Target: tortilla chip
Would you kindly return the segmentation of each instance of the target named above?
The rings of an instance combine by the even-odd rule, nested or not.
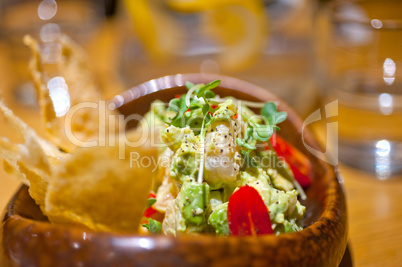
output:
[[[57,84],[62,84],[58,87],[54,88],[49,84],[50,79],[46,75],[42,61],[41,52],[38,42],[30,36],[24,36],[24,43],[29,46],[33,54],[32,58],[29,65],[29,69],[37,91],[39,105],[41,109],[41,113],[44,120],[44,126],[52,142],[67,152],[73,151],[79,146],[84,146],[84,143],[89,140],[97,140],[101,138],[99,132],[105,129],[107,124],[109,128],[117,125],[108,125],[108,121],[109,115],[117,115],[116,111],[108,109],[97,85],[88,64],[89,61],[84,50],[75,43],[66,35],[60,35],[57,43],[60,47],[60,56],[57,62],[57,71],[60,75],[57,79]],[[61,114],[56,112],[56,108],[60,108],[61,104],[65,106],[64,110]],[[62,92],[56,92],[55,89],[59,90],[60,86],[63,88]],[[60,96],[52,99],[53,93]],[[60,101],[61,97],[64,103],[54,102],[55,101]]]
[[[61,163],[54,176],[50,181],[46,198],[46,214],[51,222],[56,223],[84,225],[90,229],[102,231],[136,233],[143,213],[146,207],[147,198],[153,179],[152,164],[145,167],[130,160],[130,155],[133,153],[140,158],[145,157],[149,160],[155,162],[157,150],[146,144],[140,147],[125,147],[125,159],[119,159],[120,146],[109,147],[78,148],[65,162]]]
[[[7,122],[3,127],[10,127],[12,131],[16,135],[20,135],[25,143],[21,144],[14,143],[5,138],[0,138],[0,157],[5,160],[4,168],[6,172],[12,174],[29,187],[29,192],[31,196],[44,212],[44,202],[48,182],[53,172],[54,167],[62,161],[65,154],[59,151],[57,147],[49,143],[38,136],[35,131],[19,118],[13,114],[11,110],[7,108],[3,101],[0,99],[0,113]]]

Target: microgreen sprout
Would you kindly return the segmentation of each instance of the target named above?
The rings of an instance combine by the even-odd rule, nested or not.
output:
[[[160,222],[149,218],[148,220],[148,224],[142,224],[142,226],[148,229],[151,234],[160,234],[162,229],[162,226]]]
[[[197,180],[201,184],[203,180],[204,158],[204,147],[206,131],[207,128],[213,121],[212,113],[213,109],[211,108],[210,99],[214,98],[215,94],[212,90],[220,84],[220,79],[207,84],[194,84],[190,82],[186,82],[186,86],[188,90],[187,94],[183,94],[178,98],[172,99],[169,103],[169,110],[175,111],[176,115],[170,120],[172,121],[167,124],[182,128],[186,126],[191,126],[191,121],[196,120],[199,115],[199,112],[192,112],[201,108],[202,114],[202,119],[200,132],[201,154],[200,165]]]
[[[155,199],[157,198],[148,198],[147,204],[147,208],[151,207],[157,200]]]
[[[268,102],[261,108],[261,115],[263,119],[263,123],[258,123],[255,121],[245,113],[240,114],[246,121],[249,127],[245,130],[244,139],[237,138],[236,143],[241,147],[245,149],[241,151],[243,157],[246,163],[252,166],[256,166],[256,163],[253,159],[251,155],[251,151],[256,149],[255,145],[258,141],[263,142],[268,141],[271,137],[274,131],[280,129],[275,125],[284,121],[287,116],[287,112],[278,112],[276,104],[272,102]]]

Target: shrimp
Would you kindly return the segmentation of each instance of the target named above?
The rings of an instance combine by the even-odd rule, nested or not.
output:
[[[240,150],[236,143],[237,130],[234,121],[225,121],[218,121],[213,123],[206,135],[206,150],[205,155],[204,178],[209,184],[212,189],[218,189],[223,187],[227,184],[235,184],[238,180],[240,170],[241,162]]]

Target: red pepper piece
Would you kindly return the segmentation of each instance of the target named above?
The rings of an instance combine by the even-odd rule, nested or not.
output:
[[[175,97],[176,99],[180,99],[181,98],[181,94],[176,94]]]
[[[157,212],[151,205],[150,207],[145,210],[143,216],[149,218]],[[156,198],[156,194],[153,192],[149,192],[148,199],[151,198]]]
[[[289,164],[292,171],[295,177],[295,178],[300,185],[304,188],[308,188],[311,184],[311,180],[309,176],[301,172],[300,169],[299,169],[293,165],[291,165],[288,163]]]
[[[157,212],[152,206],[148,208],[144,211],[144,212],[143,216],[149,218],[150,218]]]
[[[151,206],[144,211],[143,216],[141,223],[142,224],[148,224],[148,218],[151,218],[160,222],[162,222],[164,218],[164,214],[158,211]],[[148,198],[156,198],[156,195],[153,191],[149,192]]]
[[[247,185],[242,187],[241,187],[230,196],[229,200],[227,217],[228,215],[228,222],[231,235],[239,236],[268,234],[272,234],[273,232],[269,215],[268,209],[265,205],[258,191],[252,187]]]
[[[311,164],[308,158],[301,152],[278,135],[275,132],[271,138],[270,137],[270,142],[272,146],[278,155],[280,157],[286,161],[291,169],[297,181],[304,188],[305,188],[311,185],[311,181],[310,177],[312,173],[312,169]]]

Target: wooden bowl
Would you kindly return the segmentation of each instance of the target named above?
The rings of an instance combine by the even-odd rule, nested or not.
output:
[[[230,77],[196,74],[180,74],[152,80],[126,91],[111,100],[125,116],[135,113],[143,114],[148,110],[152,101],[156,99],[167,101],[176,95],[187,91],[183,86],[187,80],[196,83],[205,83],[220,78],[222,83],[215,91],[221,96],[229,96],[252,101],[279,101],[279,109],[288,112],[288,118],[281,126],[280,134],[309,157],[312,163],[314,171],[311,187],[307,189],[307,200],[302,203],[308,208],[303,223],[304,229],[299,232],[277,236],[270,235],[253,237],[182,236],[175,238],[160,236],[131,236],[89,231],[76,226],[66,226],[50,224],[30,197],[25,186],[21,187],[10,202],[4,215],[2,223],[2,255],[4,263],[13,266],[174,266],[331,266],[339,266],[347,244],[347,222],[345,200],[338,171],[306,150],[301,137],[302,121],[288,106],[268,91],[252,84]],[[311,147],[321,150],[311,133],[305,130],[304,141]]]

